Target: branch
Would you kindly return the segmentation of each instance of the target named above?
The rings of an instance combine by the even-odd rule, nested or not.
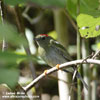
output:
[[[100,65],[100,60],[88,59],[84,61],[84,59],[80,60],[77,60],[64,63],[59,66],[59,69],[65,68],[69,68],[70,66],[80,64],[96,64]],[[45,77],[45,73],[43,73],[40,75],[29,84],[25,87],[23,87],[24,91],[26,92],[32,88],[38,81]],[[46,74],[48,75],[56,71],[57,71],[59,70],[55,67],[52,68],[46,71],[48,72]]]
[[[100,50],[99,50],[93,55],[92,59],[96,59],[94,58],[98,56],[99,54],[100,56]]]
[[[0,18],[2,25],[4,22],[4,5],[3,0],[0,0]],[[5,51],[6,50],[8,46],[6,41],[4,36],[3,38],[2,47],[2,51]]]
[[[15,18],[16,18],[16,23],[17,23],[18,30],[22,33],[22,36],[26,38],[25,36],[25,26],[24,26],[23,18],[22,17],[20,8],[18,6],[15,7]],[[36,71],[35,71],[35,68],[33,63],[32,60],[29,61],[29,66],[32,73],[32,76],[34,80],[36,78]],[[27,55],[30,56],[31,54],[30,50],[29,50],[29,47],[28,48],[24,46],[25,49],[25,51]],[[28,45],[29,46],[29,45]]]

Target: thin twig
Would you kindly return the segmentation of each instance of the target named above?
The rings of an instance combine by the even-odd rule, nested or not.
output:
[[[64,10],[64,12],[67,17],[72,25],[76,31],[78,30],[77,25],[75,23],[66,10]]]
[[[96,54],[95,52],[91,58],[94,59],[100,54],[100,51],[96,51]],[[93,64],[92,65],[91,63],[90,68],[93,68]]]
[[[2,4],[2,0],[0,0],[0,12],[1,20],[3,23],[3,13]]]
[[[3,10],[4,12],[3,8],[4,9],[3,5],[4,7],[3,2],[4,1],[0,0],[0,11],[1,21],[2,25],[4,22],[4,13]],[[5,51],[6,50],[8,46],[7,45],[7,41],[6,43],[5,37],[3,37],[2,46],[2,51]]]
[[[25,28],[24,23],[20,9],[17,5],[15,8],[15,17],[18,29],[22,34],[22,36],[26,38],[25,35]],[[36,71],[33,63],[31,59],[29,62],[30,71],[31,69],[33,79],[37,78],[36,77]],[[29,56],[31,55],[31,53],[29,49],[29,47],[26,47],[24,46],[26,54]]]
[[[96,57],[100,54],[100,50],[98,51],[93,55],[92,59],[96,59],[94,58]]]
[[[88,60],[83,62],[83,58],[82,60],[77,60],[64,63],[59,66],[59,69],[66,68],[68,68],[73,65],[78,64],[76,65],[81,64],[96,64],[100,65],[100,60],[88,59],[86,59]],[[40,75],[29,84],[25,87],[23,87],[24,91],[26,91],[26,92],[32,88],[35,84],[39,82],[39,80],[40,80],[45,77],[45,73],[43,73]],[[46,73],[47,75],[52,73],[56,71],[57,71],[59,70],[55,67],[52,68],[46,71],[48,72]]]
[[[93,59],[92,56],[93,58],[93,54],[90,55],[83,59],[83,63],[84,61],[88,61],[86,60],[90,58]]]
[[[29,66],[32,74],[33,79],[37,78],[36,77],[36,72],[35,67],[32,60],[30,58],[29,62]],[[29,56],[31,56],[31,52],[30,52],[29,48],[25,48],[24,46],[26,54]]]

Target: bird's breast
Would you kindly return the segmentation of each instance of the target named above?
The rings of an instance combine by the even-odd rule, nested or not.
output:
[[[39,48],[39,54],[41,57],[46,63],[52,67],[58,64],[60,64],[66,62],[66,60],[63,56],[58,53],[60,52],[57,52],[54,48],[50,48],[46,50],[42,48]]]

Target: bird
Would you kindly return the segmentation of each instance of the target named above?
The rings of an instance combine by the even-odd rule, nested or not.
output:
[[[68,52],[67,51],[63,46],[63,45],[59,43],[59,42],[55,40],[50,36],[49,36],[46,34],[40,34],[36,36],[35,39],[38,45],[38,53],[41,58],[50,66],[52,67],[57,66],[59,69],[59,64],[61,64],[67,62],[72,61],[72,59]],[[85,82],[81,76],[79,72],[77,72],[76,75],[77,78],[79,78],[85,87],[87,90],[88,88],[88,86]],[[75,69],[75,67],[73,66],[68,68],[66,69],[68,70],[62,69],[64,72],[73,73],[74,73]]]

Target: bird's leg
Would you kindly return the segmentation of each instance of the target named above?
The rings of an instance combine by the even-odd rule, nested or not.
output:
[[[56,67],[58,71],[59,69],[60,64],[57,64]]]
[[[56,67],[58,71],[59,69],[60,64],[57,64]],[[47,74],[47,70],[44,70],[45,77]]]
[[[47,74],[47,70],[44,70],[45,77]]]

